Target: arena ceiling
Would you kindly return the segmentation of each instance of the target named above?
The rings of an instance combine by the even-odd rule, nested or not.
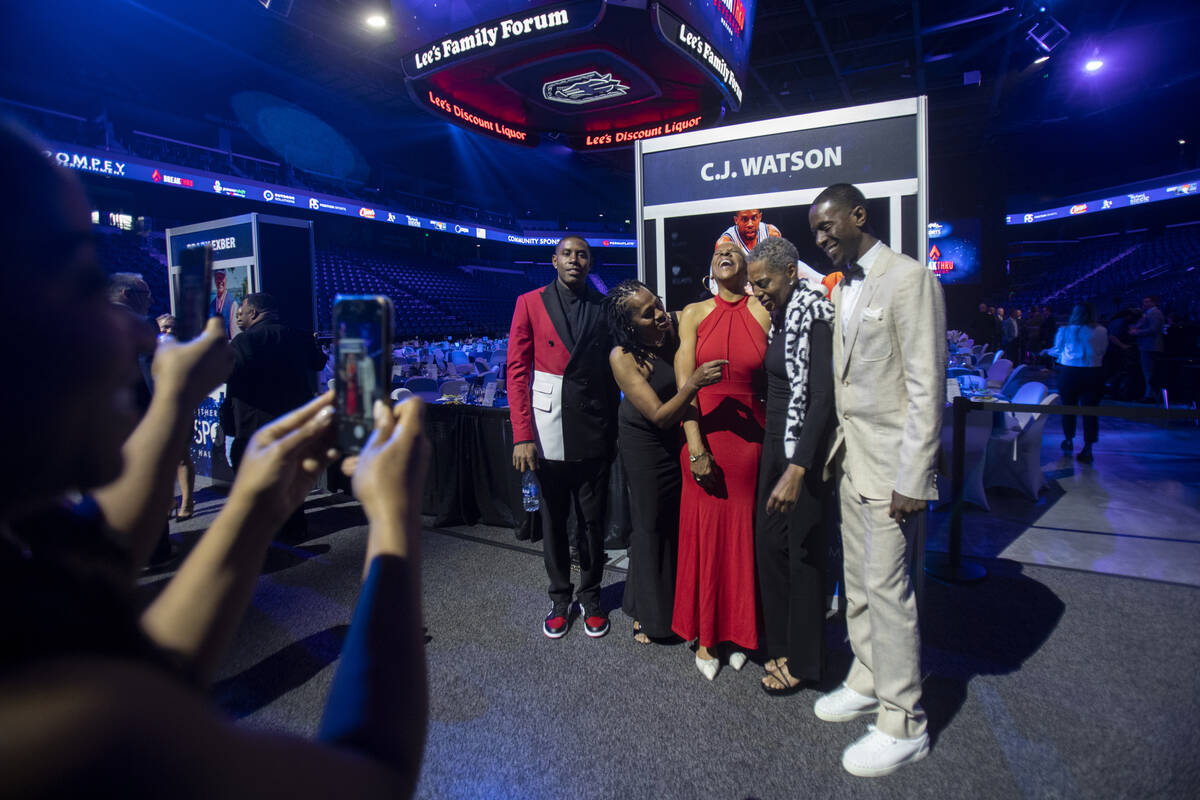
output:
[[[993,192],[1028,196],[1061,194],[1195,166],[1200,66],[1190,37],[1200,26],[1200,5],[1189,3],[1138,3],[1127,0],[906,0],[857,0],[850,2],[758,0],[743,107],[715,123],[726,124],[922,94],[929,95],[935,180],[941,168],[947,180],[994,180]],[[405,85],[400,50],[393,37],[369,30],[362,21],[369,10],[389,6],[365,0],[273,0],[268,10],[257,0],[110,0],[103,2],[48,0],[7,9],[0,59],[0,97],[94,117],[104,111],[131,126],[214,145],[215,126],[234,130],[234,149],[262,147],[245,137],[231,98],[246,91],[272,93],[317,116],[352,143],[370,165],[368,184],[399,186],[440,197],[474,198],[483,206],[541,215],[590,219],[601,209],[632,214],[632,150],[573,153],[551,135],[535,150],[523,150],[456,129],[416,105]],[[1081,68],[1088,59],[1104,60],[1103,68],[1090,75]],[[1051,51],[1039,47],[1028,32],[1034,27]],[[573,189],[563,188],[563,171],[574,175]]]

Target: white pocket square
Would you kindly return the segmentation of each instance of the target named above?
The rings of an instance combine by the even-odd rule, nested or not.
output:
[[[882,319],[883,315],[883,308],[873,308],[867,307],[862,310],[862,318],[867,320],[878,321]]]

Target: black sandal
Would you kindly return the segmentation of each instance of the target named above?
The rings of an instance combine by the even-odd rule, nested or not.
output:
[[[770,696],[788,696],[797,693],[804,687],[805,683],[803,680],[799,680],[794,684],[789,684],[778,668],[773,670],[767,670],[767,675],[773,678],[784,686],[778,687],[772,687],[768,686],[760,680],[760,686],[764,692]]]

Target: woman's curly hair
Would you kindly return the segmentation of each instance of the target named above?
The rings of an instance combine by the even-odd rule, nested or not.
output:
[[[653,351],[639,340],[626,300],[642,290],[651,291],[646,285],[636,279],[627,279],[611,288],[605,298],[603,304],[609,329],[612,336],[614,345],[621,347],[627,352],[631,353],[639,366],[645,366],[649,361]],[[663,348],[674,349],[675,338],[672,332]]]

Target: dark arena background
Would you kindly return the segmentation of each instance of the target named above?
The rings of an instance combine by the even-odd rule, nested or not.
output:
[[[235,304],[255,291],[278,294],[289,324],[331,345],[336,294],[387,295],[394,310],[395,367],[384,388],[425,398],[433,455],[421,506],[430,720],[418,798],[1194,797],[1200,782],[1200,623],[1200,166],[1200,4],[1086,0],[124,0],[6,2],[0,27],[0,115],[28,131],[84,184],[104,270],[142,274],[152,293],[151,318],[176,310],[181,253],[207,242]],[[809,208],[822,187],[844,179],[863,186],[874,235],[935,272],[945,293],[950,362],[938,485],[912,565],[920,611],[923,689],[933,746],[929,759],[872,783],[846,775],[838,759],[855,734],[815,719],[812,701],[838,684],[851,660],[842,595],[826,622],[827,680],[790,698],[770,698],[758,689],[762,657],[709,683],[697,676],[687,644],[641,646],[620,607],[629,569],[630,501],[621,460],[612,468],[602,600],[616,635],[551,642],[538,630],[547,604],[538,518],[524,511],[507,400],[508,338],[518,297],[555,281],[554,246],[568,234],[584,238],[593,254],[588,283],[602,294],[628,278],[645,281],[673,313],[712,295],[706,284],[715,243],[740,209],[758,209],[820,276],[835,271],[809,229]],[[272,543],[247,616],[208,695],[238,726],[310,737],[316,732],[359,589],[366,521],[345,477],[333,468],[306,501],[307,539]],[[1008,412],[989,403],[1057,403],[1061,372],[1047,351],[1078,305],[1089,303],[1110,336],[1095,458],[1075,459],[1057,412]],[[234,462],[220,417],[223,387],[199,405],[190,449],[199,473],[194,517],[169,522],[175,559],[140,576],[137,602],[155,599],[226,502]],[[1152,359],[1129,331],[1154,296],[1166,330]],[[1018,336],[1007,339],[994,308],[1023,312]],[[954,396],[985,403],[961,420],[955,448]]]

